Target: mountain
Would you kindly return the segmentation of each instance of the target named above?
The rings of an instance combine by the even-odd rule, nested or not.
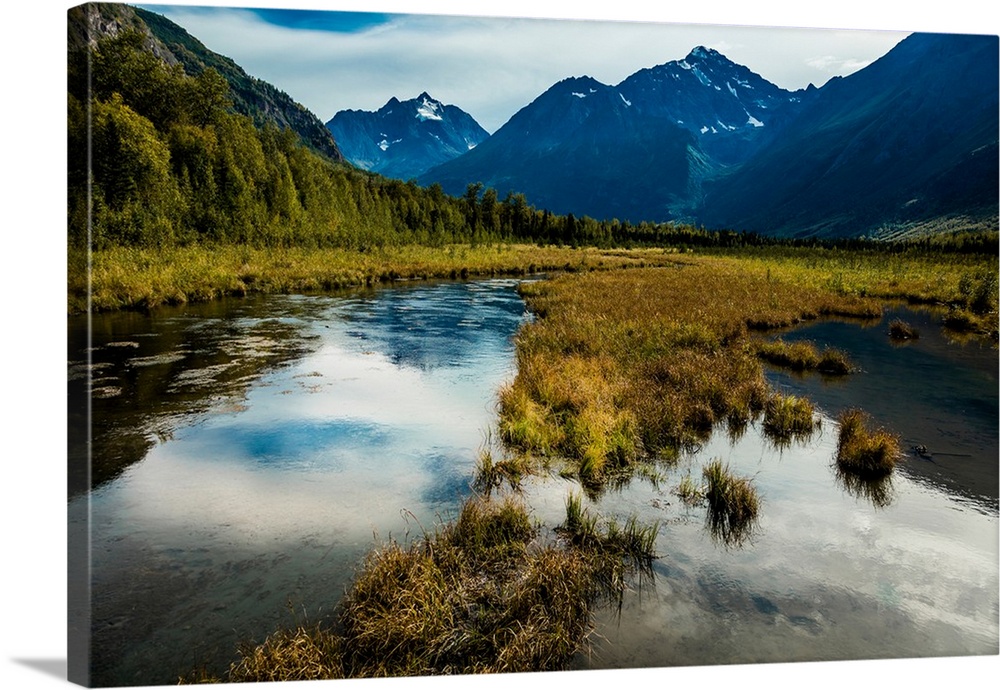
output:
[[[656,211],[664,216],[668,200],[684,196],[687,184],[688,155],[694,139],[688,131],[663,117],[641,115],[617,90],[587,76],[560,81],[521,110],[487,140],[465,155],[432,169],[420,178],[421,183],[439,182],[447,193],[460,194],[470,182],[480,182],[497,190],[501,197],[512,191],[526,193],[531,204],[556,212],[599,217],[639,218],[653,202],[663,204]]]
[[[481,182],[503,194],[509,191],[524,192],[532,203],[557,212],[636,221],[686,218],[701,195],[702,180],[741,160],[778,134],[799,108],[812,97],[808,92],[787,92],[713,50],[698,46],[684,59],[637,72],[613,87],[588,77],[563,79],[520,111],[477,149],[429,171],[419,179],[423,183],[439,182],[447,192],[459,194],[469,182]]]
[[[393,96],[383,107],[376,111],[347,110],[338,112],[326,125],[333,135],[346,159],[360,168],[395,178],[407,180],[416,177],[430,168],[452,159],[472,149],[490,136],[468,113],[453,105],[445,105],[423,92],[417,98],[401,102]]]
[[[735,227],[783,235],[857,236],[897,233],[906,227],[954,216],[973,221],[996,219],[998,199],[998,37],[914,33],[877,61],[853,75],[829,81],[775,142],[711,185],[698,218],[707,225]]]
[[[282,129],[293,129],[308,146],[334,160],[344,160],[334,138],[319,119],[303,106],[272,85],[249,75],[232,60],[210,50],[181,27],[160,15],[127,5],[108,3],[89,3],[68,10],[68,49],[71,57],[94,45],[103,37],[117,35],[124,30],[135,29],[146,35],[145,48],[169,65],[181,65],[188,75],[197,76],[208,68],[214,68],[229,84],[229,96],[235,111],[252,118],[258,127],[270,122]]]
[[[460,194],[469,183],[480,182],[503,193],[522,192],[532,204],[557,212],[627,220],[678,221],[785,236],[898,236],[947,221],[996,225],[998,197],[998,65],[996,36],[913,34],[876,62],[850,76],[790,93],[713,50],[698,46],[683,59],[636,72],[612,88],[587,77],[560,81],[516,114],[488,140],[475,149],[420,176],[421,183],[439,182],[448,193]]]
[[[746,67],[733,62],[717,51],[698,45],[686,58],[639,71],[625,79],[615,88],[640,112],[669,119],[695,135],[699,148],[714,160],[725,165],[741,161],[760,146],[773,138],[813,94],[816,90],[789,92],[769,82]]]

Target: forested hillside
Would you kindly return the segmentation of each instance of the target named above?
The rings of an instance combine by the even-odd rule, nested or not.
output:
[[[69,68],[69,233],[71,247],[86,247],[88,239],[96,250],[112,246],[170,246],[197,243],[239,243],[259,247],[275,246],[368,248],[406,244],[441,245],[458,242],[524,241],[605,246],[675,242],[699,244],[731,244],[738,237],[733,233],[719,235],[681,226],[625,223],[555,215],[532,207],[523,195],[511,194],[501,200],[495,191],[473,183],[459,199],[445,195],[437,184],[427,188],[367,173],[323,157],[302,144],[295,132],[272,125],[257,128],[249,117],[234,113],[227,81],[211,67],[189,77],[181,64],[168,64],[146,48],[142,32],[128,30],[101,40],[93,50],[71,52]]]

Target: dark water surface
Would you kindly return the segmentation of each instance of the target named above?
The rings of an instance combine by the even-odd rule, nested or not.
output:
[[[94,488],[88,493],[85,472],[70,489],[70,530],[91,523],[94,683],[100,685],[170,684],[198,664],[222,673],[241,639],[261,640],[279,624],[330,614],[366,551],[389,535],[402,538],[451,515],[468,492],[477,451],[495,417],[495,391],[513,372],[512,336],[527,317],[512,280],[415,286],[337,297],[271,297],[160,311],[152,316],[117,314],[95,320],[92,343],[79,322],[71,322],[70,396],[86,397],[86,371],[94,372]],[[654,580],[626,596],[621,609],[600,612],[592,653],[578,656],[578,669],[775,661],[995,654],[998,645],[997,352],[987,347],[954,345],[916,312],[905,317],[921,327],[921,339],[901,348],[891,346],[882,326],[819,322],[784,335],[843,347],[863,371],[841,382],[770,372],[774,386],[811,397],[821,411],[821,431],[808,441],[777,451],[753,426],[736,442],[722,432],[672,466],[660,467],[658,481],[637,480],[588,504],[604,517],[632,515],[660,522]],[[832,464],[838,410],[859,405],[912,446],[927,446],[924,455],[909,454],[876,500],[839,480]],[[763,499],[761,523],[748,544],[729,548],[711,537],[703,507],[686,507],[672,492],[686,474],[699,481],[703,464],[721,457],[738,473],[751,476]],[[525,492],[536,518],[551,526],[562,522],[566,496],[580,488],[568,479],[533,480]]]
[[[860,371],[851,376],[830,378],[770,371],[771,382],[785,391],[808,397],[834,418],[846,407],[861,406],[876,422],[897,434],[908,457],[900,470],[913,479],[936,485],[951,493],[968,499],[993,515],[997,514],[1000,447],[998,392],[998,352],[992,343],[977,339],[960,340],[940,328],[940,311],[890,307],[880,321],[863,324],[823,320],[782,335],[787,341],[810,340],[820,347],[834,347],[850,353],[851,360]],[[918,329],[919,338],[895,342],[888,337],[888,324],[898,318]]]

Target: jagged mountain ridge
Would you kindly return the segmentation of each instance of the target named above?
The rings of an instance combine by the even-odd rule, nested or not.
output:
[[[531,203],[554,212],[600,217],[625,216],[614,212],[620,208],[636,213],[651,199],[669,200],[684,192],[687,184],[686,168],[681,166],[657,167],[660,161],[684,161],[693,138],[687,131],[662,117],[646,117],[631,107],[617,90],[587,76],[562,80],[518,112],[491,137],[465,155],[436,168],[420,179],[424,182],[440,181],[446,192],[461,193],[470,181],[482,181],[503,196],[510,191],[526,193]],[[633,180],[627,191],[620,188],[622,179]],[[587,197],[581,199],[577,192],[582,191]]]
[[[708,225],[720,224],[787,235],[878,235],[937,218],[956,217],[995,223],[998,200],[998,37],[913,33],[875,63],[856,73],[827,83],[777,141],[710,186],[699,217]]]
[[[476,150],[435,168],[420,178],[423,183],[439,182],[449,193],[460,193],[469,182],[480,181],[504,194],[508,191],[524,192],[531,201],[555,212],[634,220],[688,219],[701,196],[701,181],[744,159],[763,144],[773,139],[815,91],[788,92],[713,50],[698,45],[685,58],[636,72],[617,85],[606,85],[590,77],[575,77],[559,82],[522,109]]]
[[[270,84],[249,75],[231,59],[211,51],[184,29],[161,15],[128,5],[108,3],[89,3],[68,10],[68,48],[71,53],[94,46],[103,37],[116,35],[123,30],[134,29],[146,34],[146,48],[169,65],[181,64],[188,75],[196,76],[209,67],[217,71],[228,81],[234,110],[253,119],[259,127],[269,122],[281,128],[294,130],[308,146],[334,160],[344,159],[332,135],[315,115],[288,95]]]
[[[635,73],[614,87],[586,77],[560,81],[520,111],[477,149],[433,169],[419,179],[423,183],[439,182],[447,192],[459,194],[469,182],[481,182],[498,190],[524,193],[531,202],[562,213],[633,220],[680,220],[708,226],[796,236],[860,236],[945,218],[963,217],[973,223],[997,223],[997,36],[913,34],[872,65],[854,74],[796,92],[786,91],[712,50],[697,46],[686,58]]]
[[[733,62],[717,51],[697,45],[685,58],[638,71],[621,82],[616,89],[643,114],[660,116],[672,120],[695,135],[700,147],[709,155],[724,165],[743,160],[760,143],[767,141],[771,132],[777,132],[814,93],[815,89],[792,92],[782,89],[744,66]]]
[[[489,137],[489,133],[478,124],[472,116],[454,105],[446,105],[424,92],[412,100],[400,101],[394,96],[378,111],[347,110],[338,112],[326,125],[338,143],[341,151],[347,160],[363,169],[401,179],[415,178],[430,168],[455,158],[472,149]]]

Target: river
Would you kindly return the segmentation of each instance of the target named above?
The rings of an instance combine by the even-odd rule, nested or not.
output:
[[[93,474],[71,470],[69,521],[75,544],[89,544],[94,685],[170,684],[196,666],[223,672],[241,640],[260,640],[280,624],[320,620],[331,614],[366,551],[387,538],[405,539],[449,518],[468,494],[477,450],[488,441],[498,387],[513,375],[513,335],[528,316],[511,280],[411,285],[335,296],[275,296],[99,317],[70,321],[70,401],[86,400],[88,371],[93,378]],[[842,383],[770,372],[771,384],[816,400],[823,429],[809,440],[778,450],[752,425],[738,441],[718,432],[704,447],[659,470],[659,480],[637,480],[602,495],[589,508],[605,517],[633,515],[659,522],[655,578],[628,593],[621,608],[599,613],[593,649],[574,660],[575,668],[613,668],[805,660],[995,654],[998,642],[996,349],[943,342],[928,322],[919,341],[892,349],[881,326],[821,322],[786,335],[836,344],[851,352],[863,369]],[[926,445],[926,455],[909,454],[878,499],[840,482],[832,466],[837,410],[858,403],[888,426],[898,425],[907,445]],[[706,527],[704,508],[684,506],[672,489],[714,457],[753,479],[763,499],[760,529],[741,547],[718,542]],[[550,526],[560,523],[572,481],[553,476],[530,481],[524,491],[535,516]],[[902,392],[905,408],[886,391],[912,386],[924,395]],[[71,416],[71,434],[86,439],[86,428]],[[76,610],[76,623],[87,625],[88,610]]]

